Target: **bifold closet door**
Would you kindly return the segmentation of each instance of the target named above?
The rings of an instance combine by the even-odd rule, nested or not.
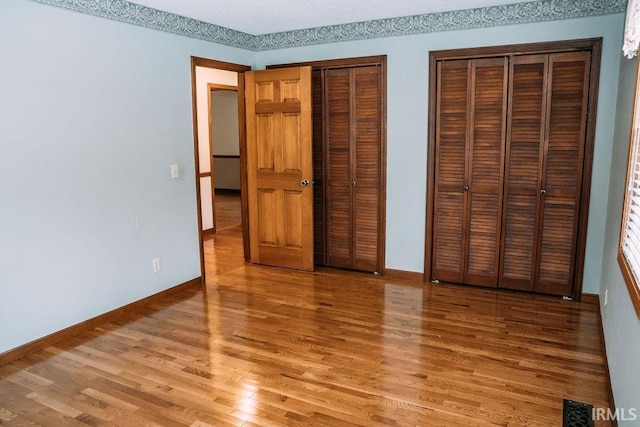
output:
[[[324,166],[323,153],[323,89],[322,70],[318,69],[312,69],[312,116],[313,124],[312,145],[313,167],[314,219],[314,262],[321,265],[325,264],[324,257],[325,250],[324,233],[324,216],[325,202],[323,180],[323,170]]]
[[[437,72],[436,163],[435,179],[432,277],[437,280],[496,287],[498,282],[502,205],[503,175],[506,118],[507,76],[507,58],[490,58],[491,59],[455,60],[437,63]]]
[[[548,55],[512,57],[510,65],[509,110],[510,119],[508,124],[505,175],[505,194],[501,276],[500,287],[532,291],[533,287],[538,254],[536,244],[539,226],[538,218],[542,172],[545,154],[547,98]]]
[[[324,102],[324,133],[325,185],[324,189],[326,265],[374,272],[381,271],[379,259],[381,184],[382,155],[381,151],[382,137],[381,111],[382,107],[381,84],[381,66],[363,66],[357,67],[329,69],[323,70]]]
[[[526,290],[557,295],[571,295],[573,288],[576,250],[582,187],[590,70],[590,52],[572,52],[543,55],[533,55],[512,58],[510,73],[511,88],[507,150],[502,267],[501,287]]]

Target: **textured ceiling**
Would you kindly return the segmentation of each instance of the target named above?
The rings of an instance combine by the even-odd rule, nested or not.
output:
[[[529,0],[129,0],[130,2],[247,33],[257,35],[372,20],[398,17],[509,4],[522,3]]]

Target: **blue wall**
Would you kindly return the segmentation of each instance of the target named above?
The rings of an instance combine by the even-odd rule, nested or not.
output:
[[[21,0],[1,0],[0,5],[0,257],[0,353],[43,336],[200,276],[194,169],[190,61],[192,55],[252,65],[254,53],[125,24]],[[174,181],[170,177],[170,164],[178,163],[183,175]],[[162,270],[153,275],[152,258],[160,257]]]

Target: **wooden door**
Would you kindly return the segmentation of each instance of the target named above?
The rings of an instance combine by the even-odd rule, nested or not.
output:
[[[247,143],[247,181],[249,213],[250,262],[313,271],[313,217],[311,83],[311,67],[299,67],[245,73],[245,83]]]
[[[578,229],[579,224],[589,91],[590,51],[531,56],[513,57],[510,71],[511,89],[506,171],[502,268],[501,287],[569,296],[573,290]]]
[[[437,63],[438,72],[435,165],[434,238],[432,263],[432,277],[438,280],[496,287],[498,282],[501,223],[505,128],[506,112],[507,58],[490,58],[492,59],[458,60]]]
[[[590,63],[590,52],[576,52],[574,53],[553,54],[549,56],[548,99],[546,134],[546,143],[541,186],[541,201],[538,215],[539,221],[538,249],[539,255],[538,267],[534,289],[537,292],[568,296],[572,295],[582,183],[588,102]]]
[[[324,227],[325,198],[323,181],[324,179],[323,138],[323,131],[324,127],[323,120],[323,87],[322,70],[318,69],[312,69],[312,102],[313,132],[312,145],[314,192],[314,258],[315,264],[324,265],[325,261],[324,255],[326,251],[325,244]]]
[[[381,180],[384,175],[382,156],[382,124],[380,119],[382,107],[381,80],[381,68],[377,66],[352,68],[353,105],[352,120],[353,143],[351,177],[352,224],[353,242],[353,268],[364,271],[381,272],[383,267],[379,264],[381,247],[381,231],[380,204],[385,202],[382,198]]]
[[[462,283],[464,274],[465,240],[465,216],[467,202],[464,189],[466,185],[466,164],[467,140],[469,60],[454,60],[437,63],[436,131],[435,144],[435,178],[433,235],[432,279],[450,282]]]
[[[545,135],[547,104],[548,55],[515,56],[510,60],[509,106],[505,174],[505,182],[503,214],[504,220],[502,240],[501,273],[500,287],[513,289],[533,291],[538,262],[537,241],[539,226],[538,216],[541,193],[542,167],[545,155]]]
[[[351,164],[352,153],[351,134],[351,72],[350,68],[324,70],[324,91],[325,107],[324,114],[325,134],[324,155],[326,172],[325,179],[326,214],[325,227],[326,257],[326,265],[343,268],[352,268],[353,250],[351,225],[352,227]]]
[[[383,159],[383,126],[381,121],[383,104],[381,66],[368,66],[341,68],[323,70],[324,104],[325,201],[326,211],[325,227],[326,265],[380,273],[381,230],[382,178],[384,174]]]

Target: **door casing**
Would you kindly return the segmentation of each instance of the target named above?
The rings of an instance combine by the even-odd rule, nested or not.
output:
[[[191,61],[192,96],[192,108],[194,143],[195,185],[196,189],[198,233],[199,237],[199,249],[201,284],[206,285],[206,275],[203,238],[200,187],[200,174],[198,128],[196,94],[197,96],[196,77],[196,67],[203,67],[236,72],[238,76],[238,111],[241,187],[241,208],[244,258],[248,260],[248,216],[246,186],[246,154],[244,92],[244,72],[252,70],[250,66],[192,56]]]

